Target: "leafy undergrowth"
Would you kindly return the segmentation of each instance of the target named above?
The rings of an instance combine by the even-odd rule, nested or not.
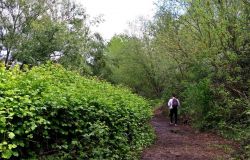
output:
[[[76,73],[67,71],[60,66],[47,64],[24,72],[17,69],[11,71],[7,71],[3,68],[0,69],[0,153],[2,159],[8,159],[16,157],[19,159],[49,159],[137,159],[140,151],[146,146],[152,142],[154,136],[151,127],[147,124],[152,115],[149,103],[144,99],[132,93],[127,89],[123,87],[115,87],[108,83],[94,79],[84,78]]]

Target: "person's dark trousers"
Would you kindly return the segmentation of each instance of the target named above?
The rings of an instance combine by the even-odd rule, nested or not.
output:
[[[173,107],[175,108],[170,109],[170,120],[172,124],[173,122],[173,115],[175,118],[175,124],[177,124],[177,114],[178,110],[177,112],[177,107]]]

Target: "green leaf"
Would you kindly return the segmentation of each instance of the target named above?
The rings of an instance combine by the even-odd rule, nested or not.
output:
[[[1,117],[0,120],[2,123],[5,123],[6,121],[5,117]]]
[[[10,150],[5,150],[2,154],[2,158],[9,159],[12,155],[12,151]]]
[[[18,154],[20,153],[16,152],[11,153],[14,155],[12,156],[18,157],[20,155]]]
[[[16,135],[12,132],[9,132],[8,137],[11,139],[13,139],[15,136]]]
[[[33,138],[33,134],[29,134],[27,137],[31,139]]]
[[[17,145],[15,144],[9,144],[8,147],[10,150],[17,147]]]

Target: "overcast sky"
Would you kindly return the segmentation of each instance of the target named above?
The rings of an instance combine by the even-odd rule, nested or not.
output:
[[[118,34],[124,32],[125,29],[128,29],[128,22],[130,22],[141,16],[145,17],[150,18],[153,16],[154,12],[154,3],[153,5],[154,0],[74,0],[78,3],[81,3],[84,8],[85,8],[87,12],[91,17],[95,17],[99,15],[103,15],[104,22],[100,24],[98,28],[92,28],[96,31],[100,32],[103,37],[107,40],[111,38],[114,34]]]

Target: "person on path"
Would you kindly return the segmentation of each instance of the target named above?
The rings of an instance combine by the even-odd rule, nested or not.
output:
[[[177,99],[175,94],[172,94],[172,98],[169,99],[168,104],[168,105],[170,112],[169,117],[170,115],[170,125],[174,124],[173,123],[173,115],[175,118],[175,126],[177,126],[177,121],[178,115],[177,117],[178,112],[178,108],[180,105],[180,101]]]

